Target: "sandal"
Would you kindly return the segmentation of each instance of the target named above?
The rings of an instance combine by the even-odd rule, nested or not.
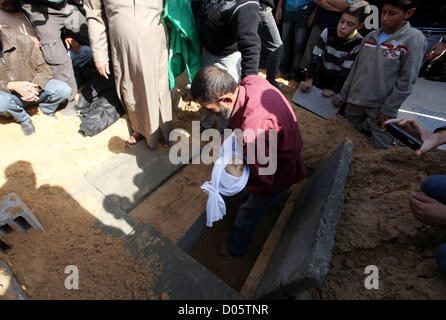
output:
[[[136,132],[134,132],[126,141],[126,145],[128,146],[132,146],[137,144],[136,143],[144,138],[142,135]]]

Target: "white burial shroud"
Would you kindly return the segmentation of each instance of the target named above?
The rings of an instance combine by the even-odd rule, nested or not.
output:
[[[248,182],[250,172],[249,167],[245,165],[241,176],[239,177],[234,176],[225,171],[225,167],[235,158],[243,159],[243,155],[242,150],[238,144],[234,133],[224,141],[220,150],[220,156],[214,165],[211,180],[204,183],[201,187],[208,196],[207,207],[206,205],[207,219],[206,225],[212,228],[213,223],[222,219],[226,212],[226,206],[222,195],[227,196],[232,196],[242,191]]]

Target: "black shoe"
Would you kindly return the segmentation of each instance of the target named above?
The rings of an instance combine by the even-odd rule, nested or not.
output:
[[[22,130],[25,136],[27,136],[32,135],[35,131],[35,129],[33,124],[31,120],[32,119],[29,119],[25,121],[21,123],[20,123]]]
[[[59,111],[64,115],[70,117],[76,116],[77,115],[77,111],[76,110],[77,104],[74,102],[70,102],[72,103],[68,103],[66,107]]]
[[[307,73],[307,69],[305,68],[303,69],[299,69],[299,70],[296,76],[296,81],[298,82],[305,81],[306,79]]]

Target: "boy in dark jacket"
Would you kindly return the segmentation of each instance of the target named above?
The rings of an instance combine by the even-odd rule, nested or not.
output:
[[[345,81],[352,67],[360,47],[362,40],[362,36],[357,31],[363,27],[366,16],[366,8],[369,4],[365,1],[359,1],[353,5],[349,6],[344,13],[341,18],[336,29],[332,28],[328,28],[324,29],[313,50],[313,56],[311,61],[306,79],[301,86],[301,92],[307,92],[311,90],[314,80],[316,86],[323,89],[323,95],[328,97],[340,92]]]
[[[359,131],[372,136],[373,144],[376,148],[390,148],[394,138],[388,133],[382,131],[381,126],[383,122],[391,118],[395,118],[402,103],[411,93],[416,82],[427,44],[424,35],[418,30],[412,27],[406,20],[410,18],[416,10],[416,0],[385,0],[381,14],[381,28],[369,34],[365,37],[352,70],[347,78],[340,93],[333,98],[333,104],[339,107],[345,100],[347,104],[345,111],[347,119]]]

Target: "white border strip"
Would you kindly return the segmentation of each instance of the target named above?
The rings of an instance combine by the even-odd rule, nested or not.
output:
[[[407,113],[421,116],[437,120],[441,121],[446,122],[446,119],[444,118],[437,117],[424,114],[410,111],[402,109],[399,110],[399,111]]]

